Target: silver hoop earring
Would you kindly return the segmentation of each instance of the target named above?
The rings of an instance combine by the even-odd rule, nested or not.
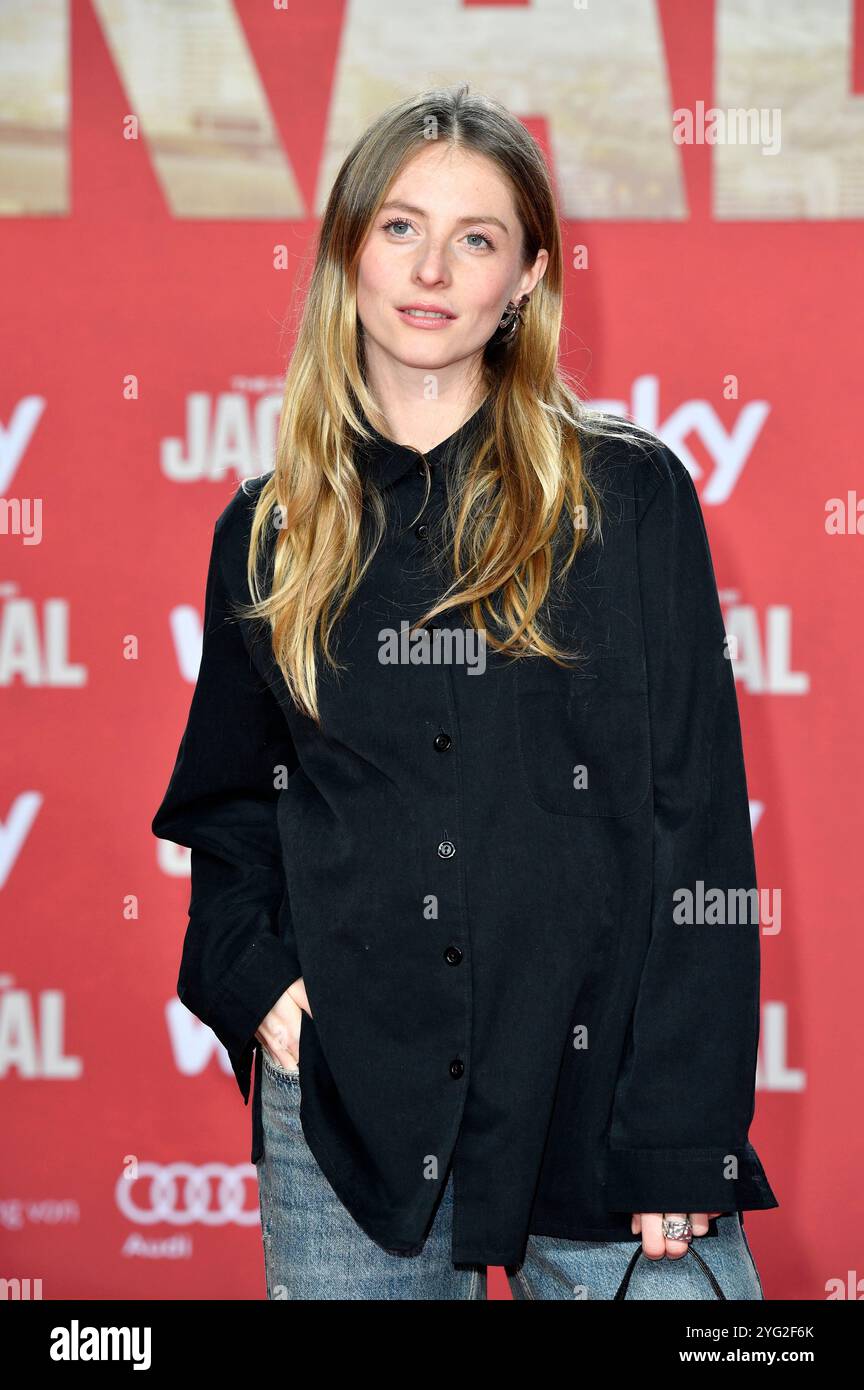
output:
[[[510,300],[500,321],[497,332],[501,334],[501,339],[505,341],[514,338],[523,322],[524,308],[531,296],[523,294],[518,305]]]

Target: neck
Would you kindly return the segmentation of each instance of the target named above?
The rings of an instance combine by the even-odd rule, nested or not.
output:
[[[370,390],[383,411],[388,423],[387,436],[397,444],[427,452],[457,431],[479,408],[487,392],[485,382],[470,378],[464,372],[458,376],[401,369],[399,363],[394,370],[376,372],[370,368],[368,375]],[[434,375],[439,393],[434,397],[425,396],[430,377]]]

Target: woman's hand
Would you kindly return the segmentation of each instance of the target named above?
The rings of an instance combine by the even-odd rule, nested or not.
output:
[[[302,976],[284,992],[256,1030],[255,1037],[267,1051],[274,1061],[289,1071],[299,1065],[299,1043],[303,1010],[312,1017]]]
[[[647,1258],[658,1259],[667,1256],[672,1259],[680,1258],[686,1253],[690,1240],[672,1239],[663,1235],[662,1224],[664,1213],[634,1213],[631,1222],[631,1229],[634,1234],[642,1233],[642,1249]],[[701,1236],[707,1234],[709,1219],[723,1214],[717,1211],[708,1213],[689,1213],[693,1236]],[[679,1220],[688,1219],[686,1214],[666,1213],[666,1218]]]

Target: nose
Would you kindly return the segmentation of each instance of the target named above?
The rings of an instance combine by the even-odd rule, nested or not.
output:
[[[423,249],[419,250],[415,264],[415,279],[423,284],[436,285],[449,283],[451,277],[449,268],[446,241],[437,242],[431,239]]]

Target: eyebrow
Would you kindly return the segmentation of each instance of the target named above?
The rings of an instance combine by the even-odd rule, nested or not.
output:
[[[495,216],[491,215],[474,215],[457,219],[458,225],[466,225],[473,222],[482,222],[496,225],[509,235],[510,230],[505,223]],[[408,203],[399,201],[390,201],[382,205],[380,211],[402,209],[420,217],[427,217],[428,213],[424,210]]]

